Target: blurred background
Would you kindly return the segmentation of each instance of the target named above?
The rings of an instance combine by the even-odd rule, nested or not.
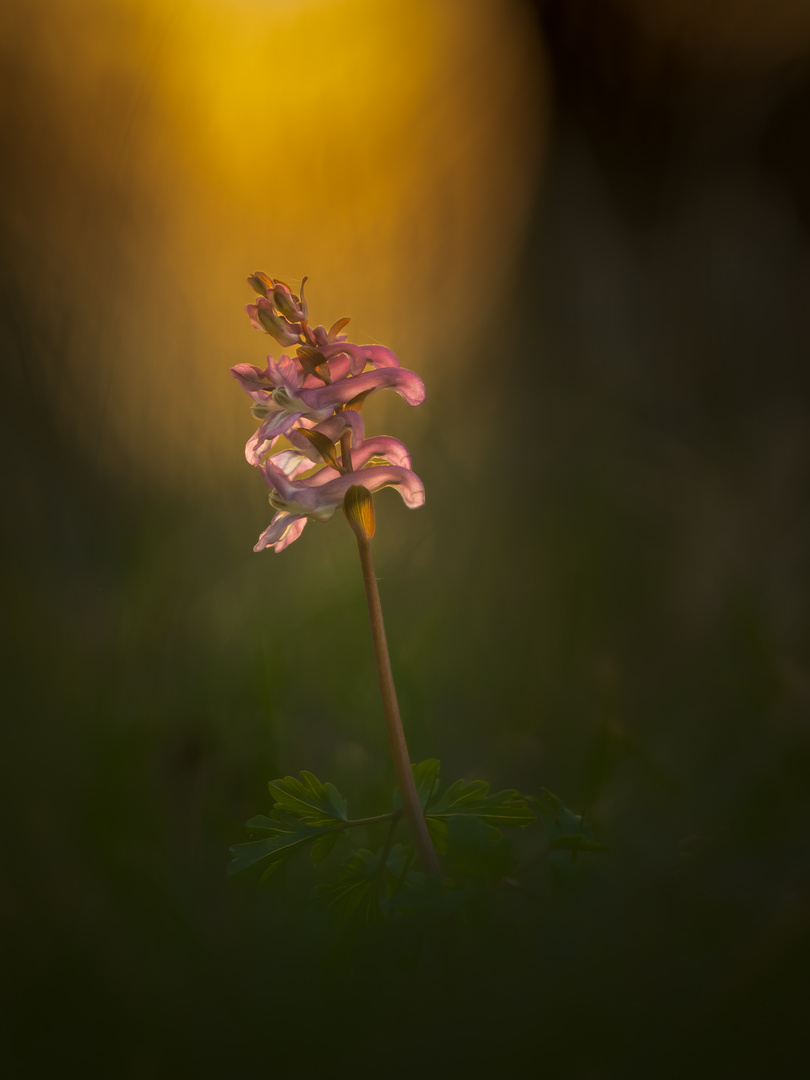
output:
[[[409,1073],[452,1067],[579,1076],[768,1075],[792,1054],[807,1011],[810,950],[810,682],[807,602],[810,577],[810,10],[802,0],[385,0],[27,0],[0,14],[2,96],[3,610],[2,876],[4,1045],[12,1076],[215,1076]],[[384,343],[425,380],[429,399],[419,411],[379,394],[364,409],[367,430],[403,438],[427,487],[427,506],[412,514],[388,491],[378,497],[375,559],[412,757],[440,756],[445,775],[558,794],[610,845],[564,902],[506,907],[485,945],[452,973],[438,967],[416,1003],[381,970],[369,1002],[361,986],[324,988],[293,969],[307,947],[290,907],[225,882],[228,851],[253,813],[269,811],[266,780],[307,768],[339,785],[357,814],[380,812],[392,785],[353,536],[341,523],[314,525],[283,555],[251,551],[270,516],[264,485],[242,456],[254,423],[228,367],[262,363],[273,342],[248,326],[246,274],[258,270],[307,287],[314,322],[351,315],[350,340]],[[328,1017],[330,1038],[311,1030],[312,1015]]]

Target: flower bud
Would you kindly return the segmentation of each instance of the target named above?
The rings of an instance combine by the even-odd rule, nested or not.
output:
[[[259,296],[266,296],[269,291],[273,289],[274,284],[271,278],[263,272],[257,272],[247,278],[249,284]]]
[[[300,321],[302,317],[302,313],[300,309],[294,302],[290,294],[278,286],[274,290],[271,297],[272,302],[277,311],[291,322],[296,321]]]
[[[368,489],[361,485],[354,485],[349,487],[344,498],[343,509],[350,526],[360,540],[369,540],[373,537],[375,530],[374,506],[372,497]]]
[[[276,315],[270,302],[265,298],[259,298],[256,305],[256,317],[262,328],[280,344],[285,346],[295,343],[299,340],[298,330],[284,319]]]

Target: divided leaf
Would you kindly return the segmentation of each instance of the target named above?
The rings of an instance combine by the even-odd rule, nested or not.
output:
[[[470,783],[460,780],[455,783],[437,800],[429,804],[426,815],[428,826],[437,819],[444,822],[457,817],[475,817],[489,825],[497,827],[525,827],[534,821],[535,817],[517,790],[505,790],[490,795],[488,782],[476,781]]]
[[[251,833],[265,833],[261,838],[233,846],[230,851],[235,855],[228,872],[231,876],[253,867],[264,867],[263,880],[305,844],[312,843],[311,856],[316,866],[331,850],[348,821],[346,802],[331,783],[323,784],[311,773],[302,771],[300,780],[290,776],[269,783],[268,787],[274,799],[274,812],[270,815],[257,815],[246,824]]]
[[[318,826],[335,824],[348,821],[346,802],[331,783],[323,784],[312,774],[302,770],[300,781],[290,775],[283,779],[269,782],[268,788],[275,801],[274,809],[298,816],[305,824]]]
[[[253,818],[248,824],[248,828],[269,834],[260,839],[235,845],[230,849],[234,857],[227,873],[232,876],[249,868],[263,866],[266,874],[271,867],[275,869],[305,844],[312,841],[320,842],[320,846],[313,849],[313,859],[318,862],[326,855],[342,829],[339,823],[326,826],[315,826],[305,822],[298,816],[278,812],[269,817]]]
[[[345,861],[340,868],[338,880],[335,884],[318,886],[317,896],[322,905],[336,917],[342,926],[352,923],[366,927],[380,924],[384,921],[383,894],[390,896],[398,886],[405,873],[412,852],[398,843],[390,849],[383,862],[383,851],[374,852],[364,849],[358,850]]]

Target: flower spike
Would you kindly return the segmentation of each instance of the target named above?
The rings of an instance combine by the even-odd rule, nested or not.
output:
[[[424,403],[425,387],[418,375],[401,367],[395,353],[381,345],[359,345],[347,341],[342,331],[350,319],[338,319],[328,331],[321,325],[310,327],[303,278],[300,297],[285,283],[257,270],[247,281],[259,297],[246,308],[250,323],[285,347],[296,346],[296,356],[268,357],[264,370],[252,364],[236,364],[230,371],[250,399],[253,415],[262,422],[245,446],[247,462],[260,468],[270,492],[269,499],[276,513],[253,550],[283,550],[299,537],[309,519],[327,521],[341,508],[359,539],[366,543],[374,534],[373,492],[394,486],[410,509],[424,504],[424,486],[412,469],[408,447],[390,436],[365,437],[363,421],[358,411],[368,395],[391,388],[412,407]],[[291,448],[275,449],[282,438]]]

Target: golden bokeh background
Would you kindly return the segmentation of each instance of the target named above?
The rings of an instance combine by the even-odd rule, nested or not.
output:
[[[308,0],[152,2],[148,0],[42,0],[7,10],[3,18],[15,151],[10,176],[16,240],[26,260],[24,288],[42,291],[42,303],[60,316],[56,363],[46,379],[55,380],[85,451],[118,471],[133,467],[152,484],[189,485],[189,470],[224,469],[252,423],[227,371],[234,362],[259,362],[275,343],[252,332],[241,309],[252,298],[244,277],[257,269],[297,283],[308,274],[310,303],[316,322],[351,315],[354,340],[385,342],[433,384],[482,330],[510,286],[538,176],[546,117],[544,73],[532,48],[537,36],[528,14],[516,3],[487,0]]]

